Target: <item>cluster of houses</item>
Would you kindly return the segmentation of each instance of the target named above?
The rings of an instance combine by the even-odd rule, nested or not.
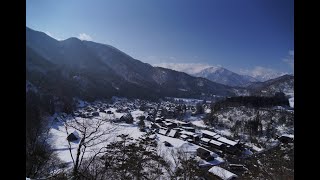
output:
[[[77,110],[73,112],[73,116],[75,116],[85,118],[89,118],[96,117],[100,115],[100,112],[106,113],[105,109],[109,108],[110,107],[106,104],[101,103],[97,103],[95,104],[86,106],[85,108]]]
[[[195,129],[193,128],[191,123],[187,122],[180,121],[172,119],[166,119],[157,117],[155,121],[151,123],[151,128],[155,129],[157,133],[162,135],[174,138],[179,138],[186,141],[197,144],[201,146],[197,150],[197,156],[204,160],[208,161],[212,161],[216,158],[212,154],[208,149],[215,149],[232,154],[236,154],[242,152],[242,144],[238,141],[234,141],[221,136],[214,132],[207,130],[200,130],[201,133],[196,133]],[[217,166],[209,167],[206,177],[210,179],[214,178],[225,179],[235,179],[239,177],[237,175],[223,168]]]
[[[196,133],[195,132],[195,128],[193,128],[191,123],[187,122],[185,122],[173,119],[166,119],[157,117],[154,122],[151,123],[151,127],[153,130],[154,128],[156,132],[162,135],[168,136],[174,138],[179,138],[185,140],[189,142],[198,142],[200,139],[200,135]]]
[[[189,122],[185,122],[173,119],[169,119],[161,118],[157,117],[154,122],[151,123],[151,128],[155,130],[159,134],[174,138],[179,138],[186,141],[193,143],[198,144],[206,148],[213,149],[216,151],[220,151],[226,152],[230,154],[235,154],[240,153],[243,149],[243,145],[238,141],[234,141],[221,136],[214,132],[207,130],[201,130],[200,133],[196,133],[196,129],[191,126],[193,125]]]
[[[214,132],[206,130],[201,130],[202,134],[202,138],[200,140],[200,144],[207,148],[211,148],[219,150],[232,154],[236,154],[241,153],[241,152],[243,149],[243,144],[238,141],[234,141],[221,136],[218,134]]]
[[[115,108],[118,113],[126,113],[117,121],[134,122],[130,112],[134,110],[139,109],[147,113],[145,119],[149,121],[153,130],[159,134],[173,138],[177,138],[202,146],[197,149],[197,156],[204,160],[211,161],[215,159],[209,150],[216,152],[225,152],[231,154],[237,154],[243,150],[242,145],[239,141],[234,141],[221,136],[213,131],[205,130],[196,130],[190,122],[181,121],[176,118],[180,113],[184,113],[188,110],[195,114],[197,110],[196,106],[188,105],[189,106],[167,102],[157,103],[148,102],[137,100],[130,102],[124,100],[119,102],[119,100],[112,104],[100,103],[94,103],[74,112],[73,115],[85,118],[90,118],[95,116],[99,116],[100,113],[113,114],[112,110],[107,111],[108,108]],[[227,174],[228,179],[236,178],[236,175],[226,170],[216,166],[212,167],[208,172],[213,176],[221,177]],[[79,138],[75,133],[71,133],[68,137],[68,141],[73,141]],[[203,108],[209,108],[207,104],[202,104]]]

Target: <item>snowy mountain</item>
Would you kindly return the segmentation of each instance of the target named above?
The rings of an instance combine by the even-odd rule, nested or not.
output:
[[[283,76],[273,79],[263,82],[259,82],[251,84],[253,85],[248,86],[248,90],[254,95],[262,95],[271,96],[275,94],[277,92],[284,92],[285,94],[290,96],[293,97],[294,91],[294,76],[292,75],[283,75]]]
[[[284,73],[268,73],[264,74],[252,75],[252,77],[257,78],[255,79],[259,79],[258,80],[263,82],[271,79],[275,79],[276,78],[284,75]]]
[[[258,80],[254,78],[247,75],[240,75],[224,68],[220,67],[216,67],[212,66],[212,67],[207,68],[197,73],[193,74],[193,75],[197,77],[201,77],[206,78],[214,82],[215,82],[231,86],[239,86],[244,87],[249,85],[253,82],[257,82]]]
[[[97,98],[108,98],[114,96],[120,96],[140,98],[149,98],[156,99],[160,97],[170,96],[179,97],[199,97],[205,95],[219,95],[224,96],[234,95],[234,91],[231,87],[210,81],[204,78],[196,77],[191,76],[185,73],[179,72],[164,68],[154,67],[148,64],[135,59],[115,48],[109,45],[102,44],[89,41],[83,41],[76,38],[70,38],[59,42],[42,32],[35,31],[27,27],[26,30],[26,37],[27,52],[26,56],[27,70],[27,80],[31,83],[38,89],[57,96],[74,97],[80,97],[93,100]]]
[[[284,75],[288,73],[280,72],[279,72],[273,69],[258,66],[251,70],[240,70],[241,75],[245,75],[250,76],[258,80],[259,81],[263,82],[271,79],[275,79],[276,78]]]

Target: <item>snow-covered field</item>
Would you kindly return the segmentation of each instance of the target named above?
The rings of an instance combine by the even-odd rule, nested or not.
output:
[[[107,122],[101,126],[101,130],[107,130],[111,129],[113,130],[109,133],[101,137],[101,139],[105,139],[108,140],[103,143],[97,145],[89,149],[88,148],[88,153],[85,154],[84,157],[88,157],[91,156],[91,153],[96,150],[115,140],[116,136],[122,134],[129,134],[131,137],[136,138],[140,137],[143,133],[138,129],[137,125],[121,123],[117,124],[109,122]],[[56,124],[55,128],[51,128],[50,131],[51,138],[50,139],[50,143],[60,159],[68,163],[72,163],[72,160],[68,146],[69,147],[67,139],[67,135],[65,127],[62,123],[58,123],[60,124]],[[75,141],[77,142],[70,142],[72,150],[73,157],[75,157],[79,141]],[[71,133],[75,131],[75,129],[69,127],[68,132]]]

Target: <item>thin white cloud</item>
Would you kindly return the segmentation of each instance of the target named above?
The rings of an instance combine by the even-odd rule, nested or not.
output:
[[[162,67],[175,70],[178,71],[184,72],[190,74],[194,74],[199,72],[207,68],[212,67],[211,65],[198,63],[159,63],[157,64],[153,64],[153,66]]]
[[[252,76],[253,77],[261,81],[265,81],[271,79],[276,78],[283,75],[288,74],[288,73],[283,72],[279,72],[273,69],[269,68],[261,67],[262,66],[257,66],[252,69],[240,69],[240,70],[239,74]]]
[[[92,40],[91,36],[88,35],[84,33],[80,33],[78,37],[81,41],[82,40],[92,41]]]
[[[291,66],[293,70],[294,66],[294,50],[289,50],[287,57],[283,59],[283,63],[284,62]]]

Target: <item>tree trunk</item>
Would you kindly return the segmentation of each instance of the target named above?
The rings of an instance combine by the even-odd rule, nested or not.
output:
[[[78,149],[77,150],[76,161],[73,171],[73,175],[75,179],[79,179],[79,171],[78,173],[79,169],[79,162],[81,151],[81,149],[83,145],[85,138],[83,137],[80,142],[79,145]]]

